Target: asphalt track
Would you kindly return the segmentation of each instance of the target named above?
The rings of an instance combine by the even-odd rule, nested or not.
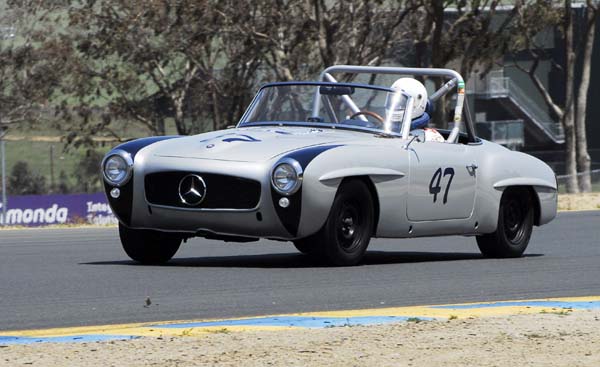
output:
[[[485,259],[480,256],[473,238],[451,237],[405,240],[374,240],[363,266],[344,268],[327,268],[314,263],[296,252],[291,244],[267,241],[247,244],[232,244],[196,239],[183,246],[169,266],[139,266],[128,260],[122,251],[114,228],[53,229],[0,231],[0,330],[7,330],[185,319],[205,319],[347,309],[494,301],[498,300],[600,295],[600,211],[560,213],[555,221],[535,230],[526,256],[519,259]]]

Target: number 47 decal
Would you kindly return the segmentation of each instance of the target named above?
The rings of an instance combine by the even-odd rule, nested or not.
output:
[[[442,177],[450,176],[447,182],[443,198],[443,204],[447,203],[448,194],[455,172],[452,166],[444,169],[442,175],[442,168],[438,168],[434,174],[430,182],[429,188],[429,192],[433,195],[433,203],[437,202],[437,197],[439,193],[440,193],[442,189],[440,185]]]

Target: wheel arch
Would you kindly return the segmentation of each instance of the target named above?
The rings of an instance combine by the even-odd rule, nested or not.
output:
[[[502,196],[504,196],[507,192],[520,190],[527,193],[531,197],[533,205],[534,213],[534,225],[539,226],[541,221],[540,222],[541,216],[541,209],[540,200],[538,195],[534,187],[529,185],[514,185],[512,186],[507,186],[503,188]]]
[[[374,212],[374,217],[373,236],[377,231],[380,215],[380,207],[379,196],[375,185],[372,180],[370,176],[366,175],[359,175],[357,176],[347,176],[343,178],[339,185],[337,189],[336,194],[344,184],[346,182],[353,180],[358,180],[363,182],[367,187],[370,193],[373,202]]]

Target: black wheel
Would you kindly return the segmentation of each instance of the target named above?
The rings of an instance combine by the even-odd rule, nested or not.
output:
[[[182,239],[174,235],[162,232],[149,230],[138,230],[129,228],[119,223],[119,234],[123,248],[129,257],[134,260],[143,264],[163,264],[170,260],[176,253],[180,246]]]
[[[344,182],[338,190],[326,223],[320,231],[311,238],[315,248],[327,263],[338,266],[348,266],[358,264],[362,259],[368,246],[374,228],[374,208],[370,192],[366,184],[359,180]]]
[[[316,252],[317,246],[315,245],[315,241],[313,237],[307,237],[309,238],[304,238],[292,241],[294,245],[298,251],[304,254],[310,255],[314,255],[317,251]]]
[[[492,233],[477,237],[477,244],[482,254],[487,257],[504,258],[509,258],[520,257],[528,246],[529,240],[532,233],[534,218],[534,212],[533,201],[530,192],[524,188],[509,188],[504,193],[501,199],[499,211],[498,224],[496,231]]]

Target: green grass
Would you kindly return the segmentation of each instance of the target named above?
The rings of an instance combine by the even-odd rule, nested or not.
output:
[[[9,178],[13,165],[18,161],[23,161],[27,162],[32,172],[38,175],[43,175],[46,179],[48,185],[51,181],[51,146],[54,150],[53,158],[55,183],[57,183],[61,170],[65,171],[69,180],[70,186],[75,184],[76,179],[73,175],[77,167],[78,162],[85,154],[86,148],[71,149],[65,152],[64,150],[65,144],[54,142],[20,141],[7,141],[5,146],[6,150],[6,173]],[[97,148],[98,151],[103,152],[108,151],[111,147]],[[98,162],[98,167],[100,166],[100,162]],[[101,172],[99,167],[98,172]]]
[[[54,165],[54,182],[58,185],[60,172],[65,170],[70,187],[76,184],[74,175],[79,161],[84,157],[86,150],[91,148],[68,146],[61,139],[63,129],[59,130],[49,122],[42,122],[34,124],[23,124],[12,126],[7,135],[9,139],[13,138],[18,140],[9,140],[5,141],[6,153],[6,173],[9,178],[12,168],[16,162],[21,161],[27,162],[32,172],[37,175],[42,175],[46,178],[46,182],[49,186],[51,182],[51,160]],[[122,121],[111,122],[111,128],[124,138],[136,138],[149,136],[150,132],[142,126],[134,122]],[[103,154],[120,143],[111,141],[99,143],[93,149]],[[166,125],[167,134],[177,134],[173,121],[167,120]],[[40,137],[49,138],[55,141],[38,141]],[[96,136],[106,138],[106,134]]]
[[[41,121],[36,123],[24,123],[11,127],[8,132],[8,137],[30,137],[45,136],[58,138],[64,135],[64,131],[69,131],[69,122],[64,122],[60,129],[54,125],[62,123],[58,122]],[[145,127],[140,124],[130,120],[115,120],[108,127],[122,138],[135,138],[148,136],[151,132]],[[165,122],[166,135],[178,134],[173,119],[167,118]],[[96,137],[112,137],[105,133],[103,134],[97,134]]]

